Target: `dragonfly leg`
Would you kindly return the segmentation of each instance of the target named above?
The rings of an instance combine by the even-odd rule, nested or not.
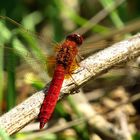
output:
[[[70,75],[71,78],[74,82],[68,85],[69,86],[75,84],[76,85],[76,88],[75,88],[76,90],[74,90],[74,93],[79,93],[81,91],[78,89],[78,85],[70,73],[68,73]],[[76,88],[77,88],[77,89]]]
[[[69,74],[71,78],[74,82],[74,83],[77,87],[78,85],[70,73]]]
[[[84,60],[84,57],[78,53],[77,56],[81,59],[79,60]]]

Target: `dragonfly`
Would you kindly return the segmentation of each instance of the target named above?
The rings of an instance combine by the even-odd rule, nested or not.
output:
[[[53,112],[56,105],[61,88],[63,81],[65,77],[70,77],[72,71],[76,69],[78,65],[78,63],[76,59],[77,54],[79,53],[78,50],[80,48],[76,48],[81,45],[82,45],[83,41],[83,37],[80,35],[75,33],[67,36],[63,42],[55,46],[57,46],[56,58],[54,59],[53,57],[50,61],[50,63],[55,63],[55,69],[54,71],[52,80],[48,91],[46,91],[44,100],[41,106],[39,116],[38,116],[40,123],[40,128],[41,130],[48,121],[52,115]],[[91,51],[91,47],[87,47],[86,49],[90,51]],[[95,44],[95,46],[103,45],[101,43],[99,45]],[[27,56],[29,59],[28,55],[29,55],[27,52]],[[102,43],[105,45],[105,42]],[[8,49],[11,50],[13,49]],[[86,52],[85,50],[83,51]]]
[[[40,112],[38,117],[40,122],[40,128],[41,130],[50,118],[53,112],[57,102],[64,78],[67,77],[67,78],[71,75],[72,71],[74,71],[78,65],[78,63],[76,60],[76,56],[78,53],[78,46],[80,46],[81,45],[83,41],[83,37],[80,35],[75,33],[73,34],[68,35],[63,43],[57,45],[57,47],[56,58],[53,58],[50,56],[47,58],[51,61],[49,62],[55,64],[55,68],[53,73],[53,77],[48,91],[47,92],[47,93],[45,92],[45,96],[46,95],[40,109]],[[5,48],[8,49],[10,51],[14,51],[10,48]],[[16,24],[18,24],[17,22]],[[28,55],[27,56],[28,58]]]
[[[57,102],[61,87],[62,87],[63,79],[64,81],[65,74],[70,74],[71,72],[71,66],[74,66],[75,58],[78,52],[78,51],[77,47],[82,44],[83,40],[82,36],[81,36],[78,34],[71,34],[67,36],[66,39],[61,46],[59,51],[58,52],[56,59],[56,65],[52,81],[51,82],[49,89],[47,92],[46,96],[41,107],[39,116],[40,124],[40,129],[42,129],[47,121],[50,119],[51,115],[54,110],[56,103]]]

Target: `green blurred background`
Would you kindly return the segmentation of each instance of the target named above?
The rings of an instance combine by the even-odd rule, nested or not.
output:
[[[83,35],[85,39],[84,43],[79,52],[85,57],[112,44],[139,32],[140,28],[140,0],[98,0],[46,0],[12,0],[4,1],[0,0],[0,84],[1,82],[0,91],[0,113],[3,114],[16,105],[24,100],[36,91],[42,89],[46,83],[47,83],[51,80],[48,75],[47,70],[47,64],[46,55],[54,55],[54,47],[60,42],[65,39],[65,36],[71,33],[75,32]],[[58,132],[47,134],[39,135],[35,137],[30,136],[37,132],[31,130],[15,134],[11,139],[28,139],[39,140],[45,139],[52,140],[89,140],[93,134],[87,123],[83,121],[82,125],[73,126],[67,130],[63,130]],[[69,97],[62,102],[59,102],[56,108],[55,112],[51,121],[50,126],[55,124],[59,118],[63,117],[66,122],[74,119],[72,113],[76,117],[83,117],[79,110],[77,111],[75,103]],[[107,92],[111,92],[112,89],[106,88],[107,84],[112,84],[112,87],[123,86],[123,84],[119,82],[130,74],[125,72],[123,74],[113,75],[101,78],[103,84],[99,85],[100,81],[94,82],[94,86],[90,83],[85,91],[97,89],[103,89],[105,93]],[[138,132],[139,128],[134,134],[133,139],[140,139]],[[71,113],[67,111],[67,105],[75,109]],[[4,133],[1,129],[1,134],[4,138]],[[10,138],[5,136],[5,140]],[[135,92],[136,88],[134,90],[135,94],[140,91]],[[134,89],[131,85],[129,88]],[[137,86],[139,85],[135,82]]]

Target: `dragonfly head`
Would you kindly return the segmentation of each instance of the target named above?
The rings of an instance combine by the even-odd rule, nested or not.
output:
[[[77,45],[81,45],[83,41],[83,37],[81,35],[77,34],[71,34],[67,36],[66,39],[72,41],[74,41]]]

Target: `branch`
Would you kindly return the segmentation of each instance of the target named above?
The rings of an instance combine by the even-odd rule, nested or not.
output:
[[[60,97],[59,99],[70,94],[71,94],[83,85],[92,78],[94,78],[101,74],[102,74],[109,70],[109,69],[117,64],[133,59],[140,55],[140,34],[138,34],[128,39],[123,41],[115,44],[112,46],[99,52],[94,55],[89,57],[80,63],[80,67],[72,74],[72,79],[66,79],[63,84],[61,91]],[[40,106],[42,103],[44,96],[43,90],[34,94],[26,100],[8,112],[2,116],[0,118],[0,126],[2,126],[6,131],[9,135],[10,135],[17,132],[18,131],[33,120],[33,119],[37,118],[39,112]],[[98,115],[100,119],[96,119],[98,120],[103,119],[105,123],[104,122],[104,126],[99,123],[96,123],[96,128],[100,130],[101,128],[105,128],[107,134],[111,134],[118,139],[123,135],[120,131],[112,125],[106,121],[100,116]],[[72,80],[73,78],[76,82],[76,85]],[[120,139],[124,140],[124,137]],[[46,90],[48,89],[47,87]]]

